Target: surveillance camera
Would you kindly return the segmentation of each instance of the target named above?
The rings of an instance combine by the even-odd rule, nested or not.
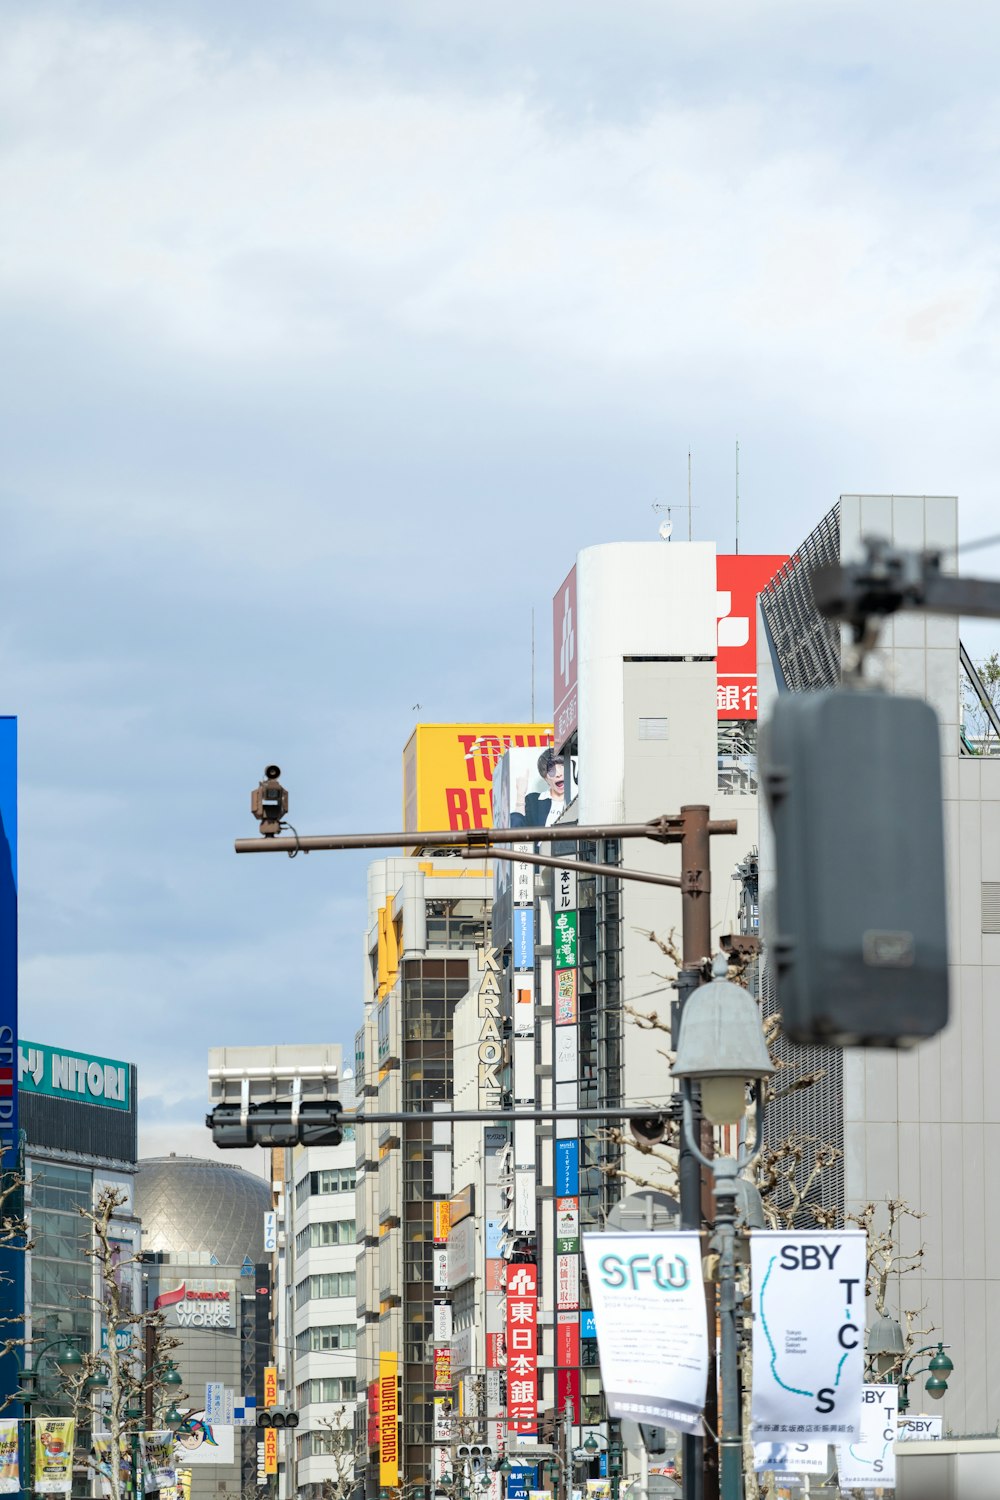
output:
[[[663,1115],[649,1115],[629,1118],[629,1127],[638,1145],[647,1147],[658,1143],[664,1139],[666,1124]]]
[[[281,769],[276,765],[270,765],[265,768],[265,776],[251,795],[251,812],[260,824],[261,834],[265,837],[274,837],[280,832],[282,821],[288,811],[289,801],[287,792],[278,779]]]

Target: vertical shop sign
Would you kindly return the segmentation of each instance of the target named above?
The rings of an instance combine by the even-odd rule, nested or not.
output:
[[[518,1264],[508,1270],[506,1331],[507,1337],[508,1431],[521,1434],[537,1433],[537,1323],[538,1303],[537,1270],[536,1265]]]
[[[379,1393],[380,1485],[384,1487],[396,1487],[399,1483],[398,1445],[398,1356],[395,1351],[379,1353]]]

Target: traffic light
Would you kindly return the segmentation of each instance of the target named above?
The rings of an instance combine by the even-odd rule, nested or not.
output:
[[[940,730],[936,716],[926,701],[871,691],[831,690],[780,696],[761,737],[761,773],[773,830],[776,889],[773,911],[764,910],[783,1031],[796,1042],[832,1045],[909,1046],[942,1030],[949,1017]]]
[[[267,1409],[261,1409],[257,1411],[256,1424],[258,1428],[269,1428],[267,1427],[293,1429],[299,1426],[299,1413],[289,1408],[280,1406]]]
[[[303,1100],[294,1111],[292,1101],[270,1101],[259,1104],[251,1104],[245,1108],[239,1104],[218,1104],[206,1118],[206,1124],[212,1131],[214,1144],[222,1149],[240,1149],[253,1146],[335,1146],[342,1142],[341,1105],[339,1101]]]
[[[492,1467],[495,1454],[491,1446],[484,1444],[459,1444],[456,1450],[457,1459],[463,1464],[467,1464],[473,1476],[481,1475]]]

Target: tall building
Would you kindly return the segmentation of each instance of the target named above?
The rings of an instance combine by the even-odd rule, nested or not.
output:
[[[451,1129],[428,1122],[358,1126],[358,1216],[363,1249],[358,1261],[358,1368],[368,1383],[359,1424],[364,1450],[366,1494],[376,1495],[402,1471],[410,1481],[430,1480],[433,1462],[435,1383],[443,1378],[433,1359],[436,1309],[449,1298],[440,1252],[447,1246],[448,1205],[453,1189]],[[455,1055],[454,1011],[475,984],[479,950],[489,946],[492,873],[485,865],[452,859],[413,858],[380,860],[369,868],[369,937],[366,1020],[357,1040],[356,1085],[359,1105],[388,1112],[426,1112],[451,1103],[457,1074],[475,1066],[469,1056]],[[386,1398],[398,1392],[397,1405]]]
[[[171,1355],[181,1375],[186,1398],[180,1405],[210,1422],[213,1437],[188,1450],[181,1459],[192,1472],[192,1500],[221,1492],[241,1494],[257,1472],[256,1431],[235,1424],[233,1408],[246,1392],[246,1369],[253,1366],[259,1281],[255,1273],[263,1260],[264,1217],[272,1202],[267,1182],[242,1168],[222,1161],[171,1155],[141,1160],[136,1180],[136,1203],[143,1227],[145,1310],[161,1312],[167,1332],[180,1343]]]
[[[582,551],[554,598],[554,736],[567,802],[557,821],[567,838],[549,851],[598,865],[677,875],[680,851],[645,840],[575,840],[573,826],[639,823],[690,804],[705,804],[713,817],[737,819],[738,835],[711,839],[713,935],[739,931],[739,894],[732,871],[757,845],[755,595],[783,558],[718,557],[712,544],[622,543]],[[674,1089],[662,1040],[636,1025],[629,1009],[669,1018],[673,967],[656,942],[681,944],[680,892],[599,872],[563,870],[520,875],[498,872],[493,939],[503,956],[506,1010],[512,1024],[511,1089],[514,1110],[531,1103],[562,1110],[634,1103],[662,1110]],[[505,1254],[527,1245],[537,1257],[538,1344],[535,1389],[513,1383],[509,1295],[505,1350],[509,1443],[531,1436],[531,1404],[538,1403],[540,1431],[571,1419],[576,1443],[593,1431],[605,1469],[618,1463],[618,1432],[608,1427],[581,1256],[581,1234],[604,1227],[608,1212],[630,1187],[621,1171],[649,1179],[650,1167],[604,1125],[563,1117],[549,1125],[514,1127],[509,1200],[502,1227]],[[517,815],[526,774],[534,815],[546,807],[546,788],[522,752],[512,751],[497,781]]]
[[[339,1495],[351,1477],[355,1401],[356,1285],[355,1143],[353,1126],[346,1125],[339,1145],[269,1149],[265,1154],[269,1173],[260,1218],[262,1261],[255,1269],[258,1308],[253,1350],[244,1373],[244,1390],[258,1405],[294,1409],[299,1426],[265,1436],[258,1432],[261,1466],[256,1478],[283,1497],[319,1500],[325,1481],[337,1483]],[[212,1105],[242,1101],[248,1106],[272,1100],[338,1104],[349,1113],[355,1105],[351,1068],[344,1068],[339,1043],[223,1047],[210,1049],[208,1070]]]
[[[278,1254],[284,1249],[284,1296],[278,1326],[279,1367],[289,1402],[299,1415],[284,1493],[305,1500],[322,1500],[324,1481],[347,1483],[353,1471],[356,1390],[358,1386],[356,1284],[357,1256],[355,1128],[346,1126],[340,1145],[291,1149],[283,1152],[283,1191],[278,1200],[279,1229]],[[342,1066],[342,1047],[333,1044],[299,1049],[312,1064],[325,1066],[345,1110],[354,1109],[353,1070]]]
[[[25,1143],[25,1205],[30,1247],[25,1258],[26,1314],[24,1334],[29,1365],[48,1341],[64,1335],[75,1335],[78,1349],[96,1352],[107,1345],[100,1314],[96,1263],[91,1254],[94,1231],[82,1213],[92,1212],[107,1188],[120,1196],[111,1232],[127,1264],[139,1249],[139,1228],[134,1189],[136,1166],[136,1068],[132,1064],[24,1040],[18,1050],[18,1085],[20,1121]],[[49,1356],[42,1356],[39,1377],[48,1410],[59,1410],[58,1378]],[[140,1289],[138,1268],[129,1269],[126,1282],[137,1307]]]
[[[500,1029],[498,979],[489,998],[493,877],[491,864],[434,847],[433,833],[491,826],[494,769],[511,744],[538,753],[552,742],[548,724],[477,724],[418,725],[403,754],[404,827],[414,842],[405,858],[379,860],[369,868],[364,1024],[356,1039],[356,1085],[360,1107],[405,1113],[447,1108],[471,1079],[484,1107],[500,1107],[504,1041]],[[475,1235],[482,1236],[482,1201],[464,1192],[470,1183],[456,1175],[452,1126],[426,1122],[358,1128],[358,1217],[362,1251],[358,1264],[358,1367],[368,1385],[358,1396],[358,1449],[368,1495],[374,1496],[403,1474],[409,1482],[428,1484],[453,1466],[457,1411],[484,1437],[486,1416],[485,1359],[476,1302]],[[473,1132],[477,1160],[484,1139],[492,1152],[507,1135],[486,1125]],[[475,1017],[470,1040],[457,1020],[459,1011]],[[454,1198],[456,1232],[448,1237]]]
[[[962,730],[960,691],[963,657],[957,619],[900,613],[887,622],[869,672],[886,690],[925,697],[941,719],[950,956],[951,1021],[939,1036],[910,1051],[800,1048],[784,1044],[789,1059],[803,1070],[826,1069],[822,1082],[775,1107],[765,1128],[773,1139],[795,1132],[828,1141],[843,1150],[842,1162],[818,1186],[824,1202],[849,1214],[871,1200],[902,1199],[924,1218],[902,1221],[901,1248],[907,1256],[924,1249],[917,1267],[891,1279],[890,1308],[900,1318],[906,1309],[921,1309],[915,1323],[948,1344],[956,1368],[941,1406],[947,1427],[957,1434],[993,1433],[1000,1415],[1000,1287],[991,1251],[999,1225],[990,1182],[1000,1136],[1000,1110],[990,1087],[991,1064],[1000,1054],[1000,761],[974,753]],[[947,496],[844,496],[807,537],[761,596],[760,673],[762,703],[776,693],[835,686],[841,679],[842,632],[816,614],[807,573],[818,563],[857,558],[863,534],[888,538],[902,547],[945,549],[945,570],[955,567],[957,501]],[[773,874],[766,825],[761,840],[762,915],[765,926]],[[764,999],[768,1008],[778,1004],[765,966]]]

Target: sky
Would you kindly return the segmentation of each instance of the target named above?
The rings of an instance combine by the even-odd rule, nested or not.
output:
[[[401,752],[415,721],[528,719],[534,611],[539,716],[550,713],[550,598],[583,546],[653,536],[665,503],[683,536],[690,451],[694,536],[733,550],[736,441],[740,443],[740,550],[787,552],[844,492],[958,494],[963,540],[997,533],[1000,164],[999,12],[991,0],[940,6],[869,0],[510,0],[502,7],[434,0],[33,2],[6,10],[0,70],[0,711],[20,716],[21,1032],[26,1037],[138,1063],[142,1150],[206,1153],[206,1049],[225,1042],[340,1041],[349,1054],[361,1014],[366,855],[236,858],[231,841],[254,832],[248,797],[268,761],[280,763],[300,832],[398,828]],[[1000,574],[997,548],[970,555],[967,572]],[[996,644],[993,626],[977,626],[976,646]]]

